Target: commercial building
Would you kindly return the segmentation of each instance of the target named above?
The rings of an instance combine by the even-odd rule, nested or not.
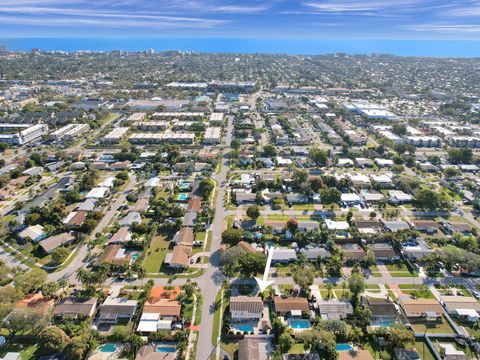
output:
[[[169,125],[169,121],[152,121],[142,122],[138,121],[140,122],[135,122],[133,125],[136,129],[144,131],[162,131],[167,129]]]
[[[210,115],[209,121],[211,125],[223,125],[224,121],[224,115],[223,113],[219,113],[215,112]]]
[[[58,141],[64,138],[67,140],[70,140],[76,136],[81,134],[84,132],[89,130],[90,128],[88,124],[69,124],[57,130],[50,134],[50,139],[53,140]]]
[[[138,133],[130,135],[129,141],[133,144],[157,144],[164,143],[187,144],[192,144],[195,139],[195,133],[161,133],[163,134],[155,133]]]
[[[21,145],[29,143],[36,140],[40,138],[48,133],[48,124],[37,124],[32,126],[31,126],[26,129],[14,134],[0,134],[0,142],[4,142],[10,145]]]
[[[205,144],[219,144],[221,140],[221,128],[219,127],[208,127],[205,132],[203,140],[204,145]]]
[[[176,119],[181,118],[200,119],[202,118],[206,115],[202,112],[157,112],[152,115],[152,119]]]
[[[119,128],[115,128],[106,135],[103,139],[104,142],[113,143],[119,143],[127,134],[130,128],[126,127],[117,127]]]

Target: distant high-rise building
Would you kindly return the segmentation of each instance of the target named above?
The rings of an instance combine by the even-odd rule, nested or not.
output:
[[[149,54],[155,54],[156,51],[154,50],[156,49],[150,48],[147,50],[148,55]]]
[[[0,45],[0,53],[4,53],[7,52],[7,49],[5,45]]]

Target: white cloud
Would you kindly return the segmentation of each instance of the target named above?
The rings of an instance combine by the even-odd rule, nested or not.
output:
[[[403,26],[407,29],[420,32],[429,32],[452,33],[480,33],[480,24],[418,24],[414,25]]]

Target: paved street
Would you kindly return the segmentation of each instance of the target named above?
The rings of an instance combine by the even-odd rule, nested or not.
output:
[[[89,239],[94,239],[98,233],[100,233],[107,227],[110,222],[116,215],[116,213],[121,206],[125,204],[127,194],[132,190],[133,190],[136,184],[135,177],[131,174],[129,174],[129,179],[125,189],[113,202],[110,206],[110,208],[105,214],[92,233]],[[66,268],[57,272],[53,272],[48,275],[49,281],[57,281],[61,279],[67,279],[72,283],[76,283],[75,272],[81,267],[85,265],[84,260],[90,250],[85,242],[80,247],[74,258]]]
[[[213,350],[211,342],[211,338],[213,330],[213,318],[215,298],[220,288],[223,278],[219,270],[220,254],[219,249],[221,242],[221,235],[224,226],[225,208],[225,200],[227,173],[229,169],[227,156],[230,149],[230,143],[232,138],[233,126],[233,117],[229,116],[227,122],[225,141],[225,151],[222,159],[223,163],[220,173],[212,177],[219,185],[215,208],[215,216],[211,226],[212,232],[212,241],[210,249],[210,264],[205,273],[198,282],[204,298],[202,312],[202,319],[197,350],[196,359],[208,359]]]

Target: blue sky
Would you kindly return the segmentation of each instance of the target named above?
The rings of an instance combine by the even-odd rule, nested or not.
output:
[[[23,37],[210,37],[302,39],[417,39],[480,40],[480,0],[307,0],[303,1],[277,0],[266,1],[258,0],[160,0],[0,0],[0,38]]]

